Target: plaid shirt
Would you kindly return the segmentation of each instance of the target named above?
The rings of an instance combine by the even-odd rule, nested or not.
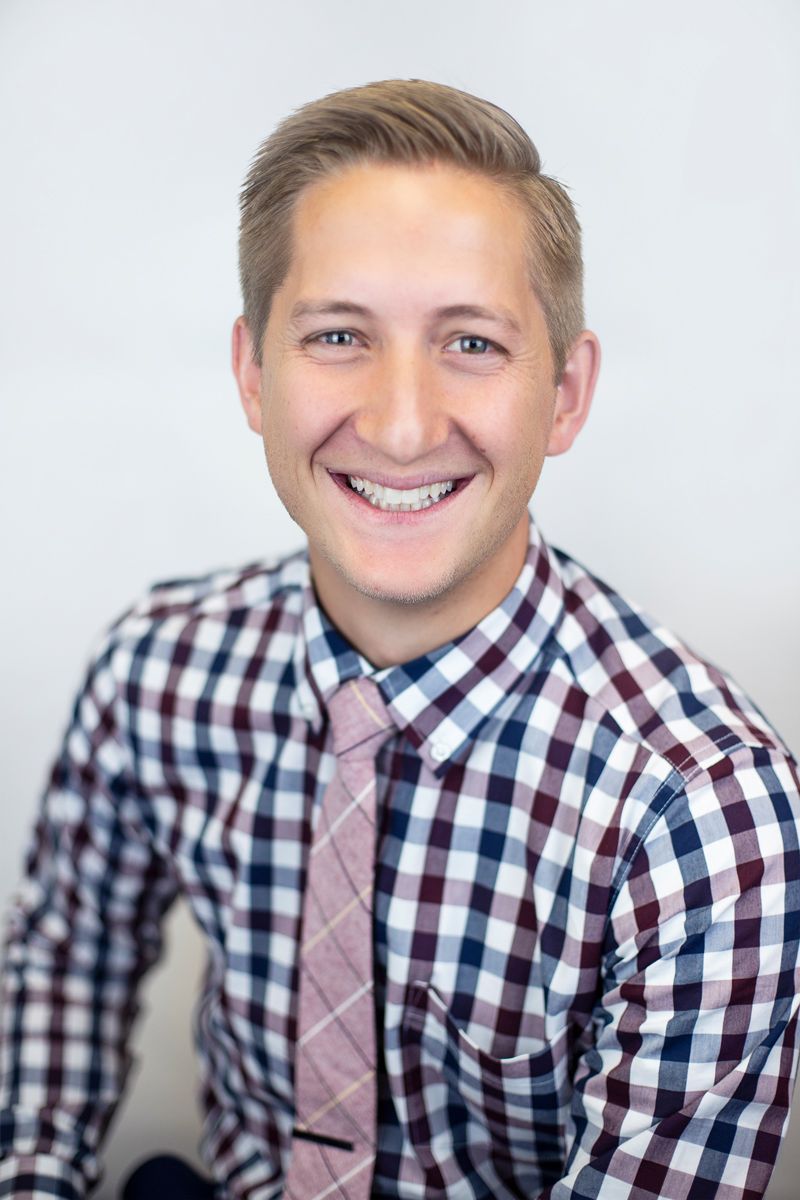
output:
[[[332,628],[314,601],[306,557],[159,586],[113,628],[94,661],[46,794],[23,888],[12,912],[5,975],[1,1196],[80,1197],[98,1174],[97,1145],[123,1085],[137,980],[158,955],[161,917],[178,892],[185,896],[206,939],[208,964],[196,1019],[206,1120],[202,1151],[224,1197],[277,1198],[291,1140],[298,941],[311,810],[334,772],[325,702],[344,680],[374,673],[398,728],[378,759],[381,805],[375,892],[376,989],[382,1042],[375,1196],[569,1200],[762,1196],[784,1132],[794,1070],[800,881],[797,780],[789,752],[736,686],[567,557],[546,548],[533,527],[527,563],[510,595],[471,632],[426,657],[376,673]]]

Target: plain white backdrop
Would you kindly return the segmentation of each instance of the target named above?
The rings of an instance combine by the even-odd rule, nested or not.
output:
[[[593,416],[570,455],[549,462],[532,506],[546,535],[674,627],[692,646],[736,675],[796,751],[800,748],[800,608],[797,333],[800,322],[800,8],[795,0],[674,0],[668,5],[629,0],[405,0],[397,7],[360,0],[275,4],[262,0],[3,0],[0,13],[0,379],[2,389],[3,605],[2,755],[5,773],[0,850],[0,900],[5,905],[17,878],[30,823],[84,663],[97,633],[152,581],[281,553],[302,541],[271,490],[259,441],[246,430],[228,365],[230,325],[240,309],[236,263],[237,192],[256,145],[291,108],[336,88],[388,77],[428,77],[481,94],[510,110],[532,134],[549,172],[570,186],[585,232],[588,320],[606,351]],[[167,960],[149,979],[135,1046],[142,1061],[112,1132],[100,1200],[110,1200],[124,1168],[145,1154],[168,1148],[193,1156],[197,1129],[189,1015],[203,950],[185,912],[170,916]],[[769,1200],[794,1200],[800,1152],[791,1128]]]

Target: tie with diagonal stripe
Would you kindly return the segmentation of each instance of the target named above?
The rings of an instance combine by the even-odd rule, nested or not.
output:
[[[348,681],[333,695],[328,706],[338,770],[325,792],[312,837],[304,902],[295,1075],[296,1124],[284,1195],[288,1200],[343,1200],[369,1200],[376,1148],[376,1040],[373,983],[372,897],[375,858],[376,753],[396,729],[376,684],[369,678]]]

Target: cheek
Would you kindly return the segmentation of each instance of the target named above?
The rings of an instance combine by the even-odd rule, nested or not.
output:
[[[529,410],[516,424],[514,436],[505,440],[495,459],[495,470],[503,473],[513,491],[525,493],[525,503],[529,499],[540,476],[548,445],[550,423],[546,413]]]
[[[264,397],[264,427],[273,437],[296,449],[311,453],[321,445],[337,426],[341,419],[342,407],[341,397],[333,379],[320,378],[318,371],[310,371],[295,363],[267,379]]]
[[[486,410],[476,431],[476,440],[482,440],[486,455],[498,469],[506,472],[526,474],[533,470],[533,465],[544,457],[549,437],[551,421],[547,408],[537,403],[535,397],[530,397],[512,405],[506,406],[497,405]]]
[[[314,406],[300,389],[288,387],[282,381],[272,380],[265,390],[262,402],[262,424],[264,440],[268,455],[289,455],[305,450],[313,437],[313,422]]]

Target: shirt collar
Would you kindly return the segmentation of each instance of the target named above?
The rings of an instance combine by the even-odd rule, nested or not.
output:
[[[306,583],[303,610],[303,637],[298,639],[303,665],[297,676],[302,690],[301,705],[304,715],[319,729],[322,711],[335,690],[349,679],[369,674],[377,682],[396,725],[409,739],[432,772],[440,775],[501,703],[530,671],[560,621],[563,608],[563,587],[557,563],[531,518],[526,559],[511,592],[480,623],[458,639],[404,664],[378,670],[356,651],[332,625],[319,606],[309,579]]]

